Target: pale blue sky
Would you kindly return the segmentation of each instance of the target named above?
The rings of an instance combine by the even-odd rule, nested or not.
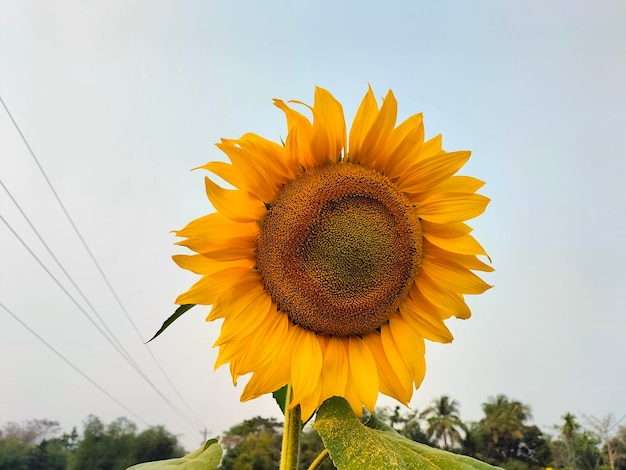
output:
[[[410,404],[421,409],[436,396],[447,393],[460,402],[464,419],[479,419],[480,403],[500,392],[532,405],[536,423],[546,431],[564,412],[626,415],[626,372],[625,368],[626,204],[626,134],[623,129],[626,97],[626,3],[619,1],[467,1],[307,2],[201,1],[29,1],[0,0],[0,93],[144,337],[149,337],[172,311],[172,301],[196,279],[175,267],[169,256],[180,252],[170,231],[211,210],[204,197],[203,174],[188,169],[222,156],[212,143],[250,131],[278,141],[286,132],[283,114],[272,106],[272,98],[311,100],[315,84],[329,89],[342,103],[350,121],[369,83],[381,98],[391,87],[398,100],[401,119],[422,110],[428,137],[442,132],[446,150],[472,149],[473,157],[462,172],[487,181],[482,192],[493,199],[485,214],[471,223],[497,269],[485,279],[496,287],[470,302],[473,319],[447,323],[456,337],[453,345],[427,345],[427,377]],[[0,300],[84,371],[152,425],[164,423],[190,448],[198,443],[198,428],[181,419],[123,362],[2,224],[0,228]],[[126,413],[52,354],[5,312],[0,310],[0,375],[4,383],[0,399],[0,422],[37,418],[57,419],[68,430],[91,412],[108,421]],[[144,350],[69,227],[4,110],[0,108],[0,177],[116,334],[159,389],[183,408]],[[207,309],[195,308],[150,346],[203,425],[217,433],[252,415],[279,416],[270,398],[241,404],[226,369],[212,372],[219,324],[203,323]],[[4,191],[0,191],[0,212],[60,277]]]

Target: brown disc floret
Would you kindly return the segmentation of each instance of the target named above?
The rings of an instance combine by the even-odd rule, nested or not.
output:
[[[257,247],[257,265],[265,289],[278,306],[293,322],[316,333],[337,336],[364,335],[381,326],[398,307],[411,285],[422,256],[422,235],[419,220],[412,205],[390,180],[380,173],[353,164],[341,163],[317,167],[284,186],[263,220]]]

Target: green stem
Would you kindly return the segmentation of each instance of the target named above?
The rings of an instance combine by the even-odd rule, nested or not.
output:
[[[320,467],[323,462],[325,461],[329,454],[327,449],[324,449],[316,458],[311,464],[308,469],[309,470],[315,470]]]
[[[300,437],[302,425],[301,418],[301,410],[299,405],[290,409],[289,405],[292,399],[292,388],[290,383],[287,389],[285,404],[285,420],[282,447],[280,470],[297,470],[300,445]]]

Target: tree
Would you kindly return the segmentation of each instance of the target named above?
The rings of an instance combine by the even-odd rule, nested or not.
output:
[[[59,422],[44,419],[36,419],[20,423],[10,422],[4,425],[3,429],[0,433],[0,470],[65,470],[68,454],[68,450],[65,444],[64,435],[61,439],[54,437],[60,433]]]
[[[93,470],[123,470],[135,464],[153,460],[162,460],[182,456],[185,452],[180,446],[176,437],[160,426],[149,428],[136,436],[137,426],[127,418],[118,418],[107,426],[98,418],[91,415],[85,421],[82,437],[78,442],[68,465],[68,470],[88,469]]]
[[[140,433],[135,439],[136,457],[136,463],[140,463],[160,460],[164,460],[184,455],[185,451],[178,442],[178,438],[169,432],[162,426],[155,426],[147,429]]]
[[[617,427],[626,417],[626,415],[619,419],[617,419],[613,414],[609,414],[602,418],[597,418],[594,416],[584,416],[586,422],[592,429],[592,431],[595,435],[603,444],[603,451],[610,466],[611,470],[615,470],[616,466],[616,461],[619,456],[618,447],[619,449],[618,442],[614,439],[617,435]]]
[[[477,423],[473,423],[466,428],[466,435],[463,441],[463,452],[485,461],[511,469],[547,466],[552,462],[552,451],[548,442],[538,427],[524,424],[531,416],[530,407],[518,401],[510,400],[504,395],[489,398],[483,405],[484,418]]]
[[[598,447],[600,442],[597,438],[587,431],[582,429],[579,423],[577,423],[574,415],[568,412],[562,417],[563,423],[559,428],[559,438],[552,443],[554,459],[554,463],[557,468],[572,468],[578,470],[594,470],[598,468],[601,458],[601,453]]]
[[[459,416],[459,405],[457,401],[450,399],[446,394],[434,400],[429,408],[423,411],[422,416],[428,421],[427,435],[444,449],[448,450],[460,443],[462,439],[460,431],[464,429],[464,425]]]
[[[257,416],[234,426],[227,431],[221,442],[226,450],[219,469],[228,470],[268,470],[277,468],[280,464],[280,456],[282,435],[281,434],[282,425],[273,418],[268,419]]]
[[[483,409],[485,416],[483,423],[490,432],[491,436],[491,441],[497,445],[500,440],[512,438],[521,439],[523,436],[524,422],[532,417],[529,405],[525,405],[518,401],[511,401],[504,395],[500,394],[495,397],[490,397],[487,402],[483,404]]]
[[[622,470],[626,470],[626,427],[621,426],[618,430],[613,440],[614,445],[617,450],[617,455],[615,463],[617,469]]]

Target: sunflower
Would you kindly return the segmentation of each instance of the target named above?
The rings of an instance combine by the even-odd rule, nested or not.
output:
[[[466,319],[471,315],[463,294],[480,294],[490,287],[472,271],[492,271],[491,267],[476,257],[487,253],[471,235],[465,221],[481,214],[490,200],[475,193],[484,183],[472,177],[454,176],[470,157],[470,151],[444,152],[441,135],[425,141],[421,114],[413,115],[396,127],[397,101],[390,90],[379,107],[370,87],[359,107],[348,137],[342,106],[328,91],[316,87],[311,120],[279,99],[273,103],[286,114],[288,131],[282,146],[252,133],[235,140],[223,139],[217,145],[232,162],[210,162],[202,167],[236,188],[226,189],[205,177],[206,193],[216,211],[193,221],[175,234],[186,239],[179,243],[197,254],[173,256],[177,265],[203,276],[175,303],[213,305],[206,321],[224,319],[216,345],[219,351],[215,367],[229,363],[234,385],[241,375],[252,374],[243,391],[242,402],[292,384],[292,406],[301,405],[303,417],[310,416],[327,397],[343,396],[359,416],[363,406],[372,412],[380,391],[406,404],[425,376],[424,339],[445,343],[454,339],[443,321],[451,316]]]

